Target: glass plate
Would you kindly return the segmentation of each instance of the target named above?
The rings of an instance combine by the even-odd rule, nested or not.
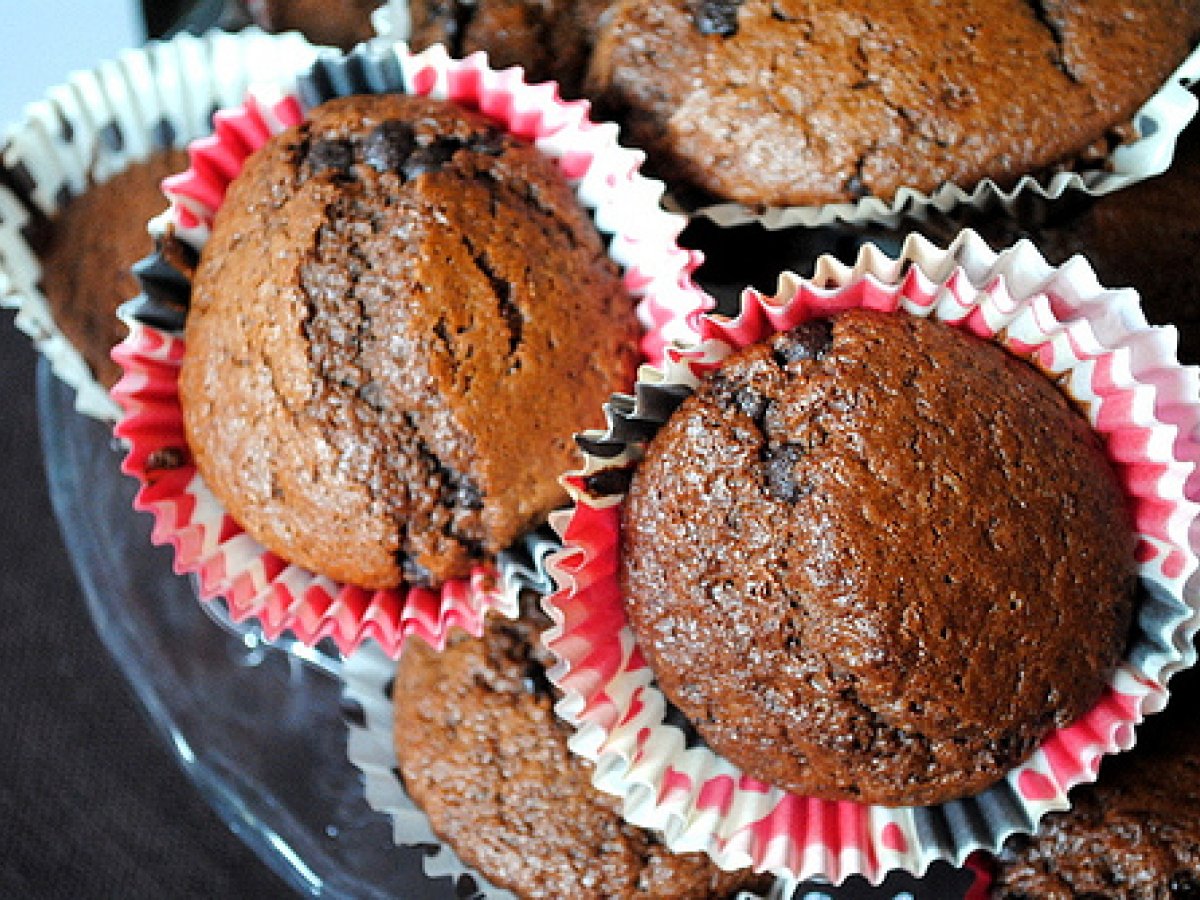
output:
[[[466,882],[425,877],[422,866],[423,849],[393,844],[389,819],[367,807],[359,773],[346,756],[347,727],[342,716],[340,662],[336,654],[285,643],[269,645],[251,630],[219,621],[219,608],[199,605],[189,580],[172,572],[170,551],[150,544],[151,517],[131,508],[137,482],[119,472],[121,455],[108,426],[75,412],[73,390],[55,378],[43,358],[37,372],[39,424],[53,506],[97,632],[138,696],[153,725],[207,801],[238,836],[283,880],[302,894],[332,898],[462,898],[473,893]],[[972,878],[968,873],[940,865],[922,882],[895,872],[876,890],[859,881],[834,890],[815,885],[798,885],[792,896],[858,900],[960,897]]]
[[[422,872],[421,850],[394,846],[388,820],[366,806],[358,771],[348,762],[335,657],[309,651],[309,661],[260,642],[252,633],[239,635],[218,626],[196,600],[190,581],[172,573],[170,551],[150,545],[151,517],[131,508],[137,482],[118,471],[121,458],[108,426],[74,412],[74,392],[52,375],[47,362],[40,360],[37,381],[39,422],[52,503],[97,632],[135,691],[154,726],[216,812],[283,880],[303,894],[333,898],[457,897],[451,880],[430,881]]]

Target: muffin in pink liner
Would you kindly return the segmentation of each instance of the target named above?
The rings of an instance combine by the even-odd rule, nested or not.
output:
[[[635,398],[615,398],[608,408],[609,430],[580,436],[586,466],[565,479],[576,506],[552,521],[564,539],[564,552],[549,562],[559,589],[545,604],[556,624],[546,640],[560,660],[550,677],[566,693],[559,712],[577,727],[573,748],[596,761],[595,784],[623,798],[626,817],[637,824],[660,829],[675,850],[705,849],[725,866],[751,865],[790,878],[823,877],[835,882],[857,873],[876,883],[892,868],[922,874],[935,859],[960,864],[975,850],[995,850],[1012,832],[1033,831],[1044,812],[1067,807],[1070,786],[1094,779],[1100,756],[1131,747],[1136,723],[1165,704],[1169,676],[1195,661],[1190,642],[1197,625],[1195,526],[1197,511],[1197,372],[1176,362],[1174,329],[1148,327],[1133,291],[1104,289],[1081,258],[1054,269],[1026,242],[995,255],[972,232],[964,232],[945,250],[911,237],[896,260],[868,245],[851,268],[824,256],[808,281],[785,273],[773,298],[748,290],[738,319],[703,318],[700,346],[669,352],[662,369],[644,369]],[[749,777],[669,722],[666,702],[627,622],[618,581],[621,515],[628,472],[649,439],[688,393],[731,352],[808,319],[856,307],[935,318],[1004,346],[1042,369],[1074,398],[1104,441],[1133,512],[1142,600],[1127,651],[1099,702],[1073,724],[1051,733],[1028,760],[980,795],[933,806],[888,808],[791,795]]]
[[[639,176],[640,154],[617,146],[615,126],[594,125],[587,117],[587,104],[561,102],[552,84],[526,85],[519,70],[492,71],[482,56],[452,61],[440,47],[415,55],[401,44],[323,59],[297,80],[283,79],[256,87],[241,108],[216,114],[214,137],[191,146],[192,168],[163,185],[172,206],[152,227],[171,233],[175,250],[151,257],[139,267],[144,294],[126,309],[132,332],[114,354],[126,372],[113,394],[126,412],[116,431],[131,444],[124,468],[144,483],[136,505],[156,515],[155,541],[175,546],[177,570],[196,574],[202,599],[223,596],[236,620],[256,618],[270,637],[286,629],[308,644],[330,636],[345,653],[370,637],[395,656],[411,633],[439,647],[452,625],[478,634],[486,609],[513,610],[520,579],[504,553],[497,567],[476,564],[468,576],[435,586],[372,590],[339,583],[287,562],[255,541],[230,517],[195,471],[182,427],[177,382],[185,350],[180,334],[190,293],[190,260],[207,242],[214,214],[245,159],[274,134],[305,119],[305,110],[334,97],[358,93],[404,92],[444,98],[484,114],[555,161],[601,230],[610,234],[609,254],[620,264],[629,293],[639,300],[643,352],[655,360],[666,343],[689,333],[687,317],[709,300],[689,282],[697,257],[674,243],[683,221],[659,209],[661,186]]]

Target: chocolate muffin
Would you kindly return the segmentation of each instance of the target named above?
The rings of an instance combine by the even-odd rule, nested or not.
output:
[[[578,97],[601,15],[611,4],[611,0],[413,0],[409,5],[412,28],[410,45],[419,51],[435,43],[445,44],[453,55],[461,57],[477,51],[487,52],[492,67],[522,66],[529,81],[557,80],[564,96]]]
[[[334,46],[346,51],[376,35],[371,22],[372,12],[383,4],[384,0],[238,0],[250,20],[268,32],[299,31],[314,44]]]
[[[1026,758],[1052,728],[1067,725],[1095,703],[1125,647],[1137,588],[1131,523],[1121,487],[1096,434],[1049,378],[1001,348],[933,320],[855,309],[831,319],[817,319],[733,355],[682,404],[651,442],[633,477],[624,512],[620,577],[629,621],[662,689],[713,748],[754,777],[802,795],[887,805],[926,805],[976,794]]]
[[[492,620],[481,639],[458,635],[440,655],[423,645],[408,648],[401,660],[394,686],[396,755],[407,792],[428,814],[435,832],[492,882],[527,898],[729,898],[741,890],[766,889],[771,879],[748,871],[724,873],[702,853],[674,854],[647,832],[623,822],[617,800],[592,788],[589,767],[567,749],[568,727],[555,717],[550,684],[543,675],[547,657],[534,641],[541,624]]]
[[[553,162],[492,125],[445,102],[399,94],[338,99],[313,110],[309,122],[276,137],[250,159],[226,196],[196,271],[179,389],[185,425],[198,470],[229,512],[253,537],[289,561],[365,589],[462,577],[545,517],[564,498],[555,477],[572,463],[571,433],[595,421],[602,400],[633,378],[638,330],[632,304],[598,234]]]
[[[953,4],[841,3],[798,0],[618,0],[597,41],[588,78],[588,93],[625,122],[632,142],[647,149],[664,178],[719,198],[755,205],[800,205],[852,201],[868,195],[890,200],[902,185],[928,192],[947,182],[970,187],[986,177],[1008,186],[1020,176],[1072,160],[1125,123],[1186,55],[1200,27],[1200,4],[1186,0],[1029,3],[1024,0],[969,0]]]
[[[84,357],[100,384],[110,389],[120,377],[120,368],[109,358],[111,349],[125,337],[127,329],[116,316],[117,307],[137,294],[139,288],[129,268],[151,250],[151,241],[146,230],[149,219],[165,210],[166,202],[159,187],[162,179],[187,167],[186,152],[171,148],[156,151],[144,161],[134,163],[120,173],[71,199],[45,230],[46,244],[37,248],[42,268],[41,286],[60,330]]]
[[[1138,742],[1131,752],[1105,759],[1097,782],[1072,791],[1072,809],[1047,816],[1035,836],[1012,838],[996,863],[992,895],[1003,900],[1072,900],[1103,897],[1115,900],[1192,900],[1200,895],[1200,679],[1194,669],[1172,681],[1172,698],[1165,713],[1151,717],[1139,731]]]

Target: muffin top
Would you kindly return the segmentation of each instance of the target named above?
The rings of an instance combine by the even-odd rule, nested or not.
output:
[[[1136,587],[1133,540],[1124,496],[1099,439],[1065,396],[1042,373],[998,347],[935,321],[855,309],[831,319],[815,319],[733,355],[685,401],[653,439],[633,478],[624,513],[620,578],[630,623],[661,687],[712,747],[754,777],[791,791],[828,799],[895,805],[931,804],[979,792],[1025,758],[1050,729],[1068,724],[1095,702],[1125,646]]]
[[[1036,835],[1011,838],[997,862],[992,895],[1003,900],[1037,897],[1043,900],[1071,900],[1103,896],[1115,900],[1186,900],[1200,896],[1200,679],[1194,669],[1175,677],[1170,684],[1172,695],[1166,711],[1149,719],[1138,731],[1138,741],[1131,752],[1104,759],[1097,783],[1078,787],[1071,795],[1072,809],[1045,817]]]
[[[621,820],[619,801],[594,789],[589,766],[567,748],[568,727],[554,716],[552,691],[543,671],[548,661],[536,638],[542,623],[492,620],[479,640],[459,634],[442,654],[416,644],[402,656],[394,685],[395,747],[406,790],[428,814],[433,827],[467,861],[495,883],[530,898],[718,898],[734,896],[741,889],[765,889],[772,879],[746,871],[725,873],[702,853],[674,854],[647,832]]]
[[[589,75],[589,93],[626,122],[632,142],[647,149],[665,178],[721,198],[751,204],[795,205],[850,201],[869,195],[890,200],[902,185],[928,192],[948,181],[969,188],[985,177],[1006,185],[1029,172],[1071,160],[1128,120],[1185,56],[1200,24],[1200,4],[1187,0],[1028,3],[1023,0],[965,0],[956,3],[812,2],[808,0],[619,0],[598,40]]]
[[[250,158],[228,191],[195,274],[179,391],[188,439],[203,479],[247,532],[286,560],[366,589],[460,577],[542,519],[563,497],[555,476],[572,461],[571,433],[594,422],[603,399],[633,377],[638,329],[631,302],[594,226],[552,161],[478,117],[439,100],[378,94],[335,100],[312,111],[309,121],[274,138]]]

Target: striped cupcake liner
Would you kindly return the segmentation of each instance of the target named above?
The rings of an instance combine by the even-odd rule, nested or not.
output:
[[[388,817],[392,826],[392,838],[396,846],[421,848],[423,873],[431,879],[449,879],[453,881],[456,895],[491,900],[515,900],[514,894],[491,885],[480,875],[465,864],[433,831],[425,815],[406,794],[398,772],[393,740],[393,684],[396,667],[393,659],[376,647],[365,647],[346,661],[343,671],[344,682],[342,706],[347,725],[347,756],[362,777],[366,802],[374,810]]]
[[[215,32],[199,37],[186,34],[124,53],[87,71],[80,71],[27,107],[22,120],[8,130],[0,146],[0,305],[17,309],[16,324],[32,338],[57,375],[75,390],[78,411],[103,420],[117,420],[120,409],[96,381],[80,353],[61,332],[40,286],[42,274],[33,236],[72,199],[161,149],[180,147],[211,132],[213,110],[241,100],[249,84],[267,72],[295,71],[311,63],[316,51],[297,35],[270,36],[253,29],[236,35]]]
[[[306,110],[331,98],[357,93],[404,92],[444,98],[484,113],[555,160],[608,240],[609,255],[622,266],[625,286],[637,300],[645,359],[657,361],[669,342],[695,334],[691,321],[712,302],[689,279],[699,255],[679,248],[675,240],[685,221],[660,209],[661,185],[638,174],[642,154],[618,146],[615,126],[592,123],[586,104],[560,101],[554,84],[525,84],[519,70],[492,71],[481,54],[455,61],[439,46],[415,55],[401,44],[359,48],[347,55],[325,55],[296,78],[287,73],[255,86],[241,106],[215,114],[213,135],[190,145],[191,168],[163,183],[171,207],[150,225],[153,232],[168,230],[197,257],[208,239],[214,215],[246,158],[273,135],[304,120]],[[155,515],[154,541],[174,545],[176,570],[196,574],[201,599],[224,598],[235,621],[257,619],[270,640],[287,630],[304,644],[330,637],[345,654],[372,638],[394,657],[412,634],[439,648],[454,625],[478,635],[487,609],[515,615],[518,578],[503,567],[477,566],[468,578],[449,581],[434,590],[412,586],[373,592],[331,580],[290,564],[255,541],[227,514],[194,469],[183,429],[176,382],[185,351],[182,335],[191,281],[165,253],[156,253],[137,267],[144,293],[124,308],[131,334],[113,353],[126,372],[112,393],[125,412],[115,432],[130,444],[123,469],[143,483],[134,505]]]
[[[810,280],[784,273],[774,297],[746,290],[738,319],[704,317],[700,345],[669,353],[662,369],[644,369],[633,397],[616,396],[606,408],[608,429],[580,436],[586,466],[564,478],[575,505],[551,521],[564,540],[564,551],[548,561],[559,590],[544,603],[555,624],[545,640],[559,660],[549,676],[566,694],[558,711],[577,728],[572,747],[596,762],[595,784],[622,798],[626,817],[635,824],[660,830],[676,851],[705,849],[724,867],[749,865],[790,878],[822,877],[836,883],[856,874],[876,883],[893,869],[923,874],[935,860],[960,865],[974,850],[996,851],[1010,834],[1032,831],[1046,812],[1068,808],[1069,788],[1095,778],[1101,756],[1129,748],[1141,718],[1165,706],[1170,675],[1196,661],[1192,641],[1200,619],[1196,534],[1200,480],[1200,373],[1176,362],[1176,331],[1147,325],[1134,290],[1105,290],[1083,258],[1052,268],[1027,241],[996,255],[973,232],[964,232],[945,250],[911,236],[896,260],[867,245],[852,268],[822,256]],[[828,315],[854,306],[932,317],[999,343],[1036,363],[1085,407],[1093,428],[1104,437],[1134,510],[1139,570],[1144,596],[1128,651],[1096,706],[1071,726],[1053,732],[1030,758],[990,789],[972,798],[921,808],[891,808],[794,796],[750,778],[706,747],[686,747],[682,730],[666,721],[667,705],[626,621],[617,580],[621,507],[627,480],[602,474],[637,462],[646,443],[700,379],[731,352],[815,315]]]
[[[966,206],[982,209],[998,205],[1011,215],[1031,199],[1042,202],[1054,202],[1074,193],[1098,197],[1163,173],[1170,165],[1180,133],[1193,118],[1200,104],[1189,88],[1200,79],[1200,48],[1193,51],[1132,119],[1139,138],[1114,148],[1105,158],[1072,171],[1061,171],[1045,176],[1024,176],[1010,189],[986,178],[970,189],[949,183],[929,193],[902,187],[890,202],[872,196],[853,202],[808,206],[755,208],[732,201],[692,207],[669,195],[668,207],[691,216],[702,216],[723,227],[757,223],[767,229],[823,226],[836,224],[898,226],[906,215],[921,220],[930,210],[945,213]]]

